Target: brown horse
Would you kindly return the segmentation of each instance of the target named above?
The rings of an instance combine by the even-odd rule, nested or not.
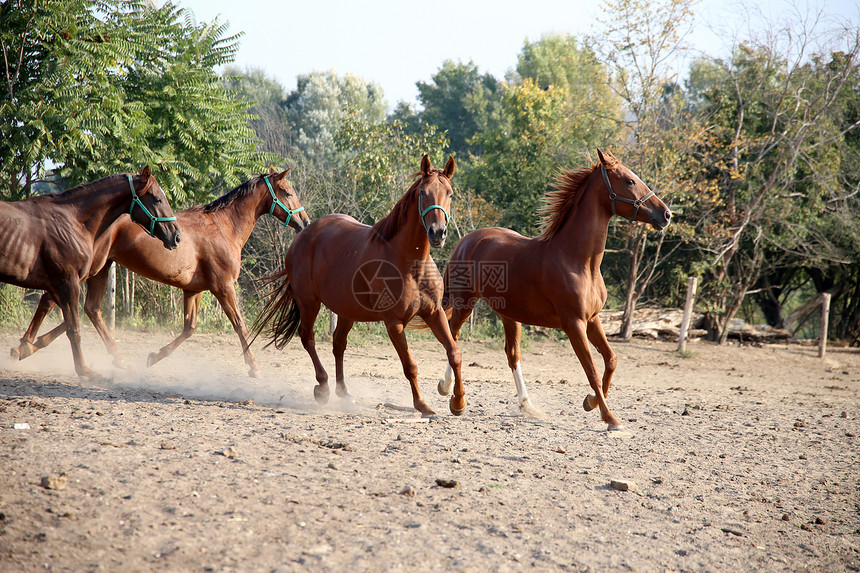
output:
[[[107,284],[111,260],[150,279],[182,289],[184,296],[184,329],[176,339],[148,357],[148,367],[169,355],[194,332],[203,291],[210,291],[217,299],[239,337],[249,374],[256,377],[259,369],[248,341],[248,334],[238,304],[234,286],[241,269],[241,252],[259,218],[268,213],[284,225],[301,231],[310,221],[287,177],[290,170],[278,173],[272,167],[269,174],[256,176],[209,204],[190,208],[176,214],[183,231],[183,241],[176,250],[168,254],[163,252],[154,241],[127,217],[122,217],[106,231],[99,241],[98,249],[106,253],[107,263],[99,272],[87,280],[85,311],[117,364],[121,363],[119,348],[107,329],[101,314],[101,307]],[[49,344],[65,330],[65,322],[34,341],[42,321],[55,304],[51,295],[47,293],[42,298],[36,313],[18,348],[12,350],[12,356],[22,359]]]
[[[663,229],[671,222],[671,212],[638,177],[610,153],[598,151],[600,163],[589,168],[560,172],[544,211],[544,229],[538,237],[529,239],[510,230],[499,228],[479,229],[463,237],[456,246],[445,271],[445,307],[451,311],[449,325],[455,340],[478,300],[483,300],[501,317],[505,331],[505,351],[515,379],[521,411],[527,415],[539,415],[529,400],[520,364],[521,323],[564,329],[595,394],[587,396],[583,405],[587,412],[599,406],[602,419],[612,431],[623,427],[607,407],[606,398],[617,360],[606,339],[598,313],[606,302],[607,293],[600,269],[604,252],[610,218],[616,214]],[[603,357],[605,366],[602,384],[587,341],[592,343]],[[451,390],[451,374],[448,370],[439,385],[439,392],[446,396]]]
[[[414,407],[425,417],[436,416],[421,397],[417,379],[417,366],[408,348],[404,328],[415,315],[422,318],[446,350],[454,386],[449,408],[456,415],[462,414],[466,404],[460,372],[461,356],[442,309],[442,278],[430,256],[430,247],[442,247],[445,241],[452,191],[450,180],[455,168],[454,159],[450,157],[443,170],[434,169],[425,154],[417,179],[395,205],[390,213],[371,228],[346,215],[334,214],[317,219],[294,240],[287,253],[283,270],[268,278],[277,285],[254,327],[257,336],[265,329],[276,348],[282,348],[298,330],[303,344],[313,362],[317,383],[313,391],[317,401],[324,404],[329,398],[328,376],[315,350],[313,327],[322,303],[339,317],[333,337],[333,350],[336,366],[336,394],[343,399],[349,397],[344,380],[343,358],[348,334],[354,323],[383,321],[411,386]]]
[[[106,253],[97,248],[98,239],[117,219],[127,213],[126,219],[140,232],[157,238],[151,240],[163,256],[164,248],[175,249],[180,243],[179,227],[163,191],[147,166],[138,175],[124,174],[108,176],[92,183],[84,184],[55,195],[44,195],[12,203],[0,202],[0,281],[27,288],[45,290],[61,308],[72,348],[76,373],[85,379],[99,376],[85,365],[80,346],[80,326],[78,306],[80,282],[105,265]]]

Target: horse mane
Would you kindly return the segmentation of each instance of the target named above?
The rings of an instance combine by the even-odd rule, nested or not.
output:
[[[68,199],[80,193],[97,192],[112,184],[112,180],[119,177],[125,178],[125,174],[115,174],[106,176],[94,181],[83,183],[74,187],[64,190],[53,195],[57,198]]]
[[[227,207],[237,200],[249,196],[266,174],[262,174],[253,177],[221,196],[207,204],[195,206],[188,209],[188,211],[192,211],[196,210],[208,213],[218,211]]]
[[[554,237],[560,230],[569,213],[578,205],[579,192],[587,180],[601,164],[595,163],[590,166],[574,170],[566,170],[560,169],[555,173],[553,186],[554,190],[547,193],[544,204],[539,211],[543,215],[540,223],[541,231],[536,239],[543,240],[548,240]],[[622,163],[608,151],[603,154],[607,162],[606,167],[609,171],[615,169]]]
[[[391,240],[399,230],[405,226],[409,213],[411,209],[417,209],[416,202],[416,195],[415,191],[423,179],[422,173],[417,173],[412,177],[418,177],[400,199],[396,203],[389,214],[378,221],[371,229],[371,239],[383,242]],[[442,175],[443,169],[432,169],[429,174],[433,174]]]

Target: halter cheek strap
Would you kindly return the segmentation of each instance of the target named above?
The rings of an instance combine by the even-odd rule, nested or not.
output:
[[[133,178],[131,174],[126,174],[131,192],[132,196],[132,201],[129,212],[129,215],[131,215],[136,205],[140,207],[149,219],[150,223],[148,231],[150,236],[154,236],[154,232],[155,224],[159,222],[167,222],[174,221],[178,218],[176,216],[168,217],[157,217],[153,216],[137,195],[133,183]]]
[[[287,228],[291,219],[294,214],[305,210],[303,206],[293,210],[290,209],[278,199],[268,178],[266,175],[264,178],[270,192],[272,199],[272,204],[269,212],[274,218],[274,211],[276,206],[280,206],[287,214],[286,221],[282,222],[275,217],[277,221]]]
[[[445,215],[446,222],[446,226],[450,218],[449,212],[445,208],[440,205],[436,204],[429,206],[422,210],[421,205],[421,197],[419,193],[418,201],[418,205],[420,216],[421,221],[426,231],[427,229],[426,223],[424,220],[425,215],[432,210],[437,209],[442,210]]]
[[[650,190],[647,194],[640,198],[634,200],[619,196],[612,189],[605,166],[601,162],[600,166],[603,179],[606,187],[608,191],[611,204],[612,214],[616,215],[615,201],[617,200],[634,205],[634,211],[632,217],[628,217],[631,221],[635,221],[637,215],[640,208],[650,197],[655,196],[654,192]]]

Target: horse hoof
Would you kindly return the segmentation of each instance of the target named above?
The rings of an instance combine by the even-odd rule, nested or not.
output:
[[[435,412],[431,411],[426,411],[428,412],[423,412],[421,417],[424,419],[434,420],[438,419],[438,416]]]
[[[525,418],[538,419],[544,418],[544,413],[533,405],[528,398],[521,403],[520,408],[521,413]]]
[[[591,405],[590,399],[594,398],[593,397],[592,395],[587,395],[584,400],[583,403],[583,407],[586,412],[591,411],[595,409],[596,405]]]
[[[455,416],[461,416],[466,410],[466,402],[465,398],[462,398],[457,406],[455,406],[455,397],[452,396],[449,402],[449,408],[451,412]]]
[[[249,377],[254,378],[259,378],[260,376],[260,372],[259,368],[254,368],[250,370],[249,371]]]
[[[322,404],[327,404],[330,394],[330,390],[327,385],[323,386],[318,384],[314,388],[314,396],[317,403]]]
[[[21,359],[20,357],[20,353],[18,349],[19,348],[11,348],[10,351],[10,357],[13,361],[17,361]]]
[[[624,425],[619,423],[620,424],[609,424],[607,428],[608,433],[609,432],[625,432],[626,430],[625,426]]]
[[[159,361],[157,354],[153,352],[154,353],[150,353],[147,359],[147,367],[151,367]]]
[[[453,386],[453,380],[447,380],[443,378],[438,381],[437,389],[440,395],[447,396],[451,394]]]

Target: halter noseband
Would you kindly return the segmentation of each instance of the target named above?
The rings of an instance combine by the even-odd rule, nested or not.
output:
[[[132,195],[132,201],[129,212],[130,216],[134,209],[135,205],[139,206],[150,220],[150,225],[148,230],[149,236],[154,236],[154,230],[156,222],[167,222],[174,221],[178,218],[176,216],[168,217],[157,217],[153,216],[137,195],[133,183],[133,178],[131,174],[126,174]]]
[[[282,222],[276,218],[276,220],[287,228],[291,219],[294,214],[306,209],[302,206],[293,210],[290,209],[286,206],[277,198],[272,186],[267,176],[263,176],[270,192],[272,199],[272,204],[268,215],[274,216],[274,211],[276,206],[280,206],[287,214],[286,221]]]
[[[432,210],[437,209],[442,210],[445,215],[446,221],[446,226],[450,218],[449,212],[442,206],[437,204],[432,205],[422,210],[421,205],[421,196],[419,192],[418,201],[418,207],[422,224],[427,231],[427,226],[424,218],[426,214]]]
[[[612,189],[605,166],[601,162],[600,166],[603,179],[606,187],[608,191],[611,204],[612,214],[616,215],[615,201],[617,200],[634,205],[634,211],[632,217],[628,217],[631,221],[635,221],[637,215],[640,208],[650,197],[655,196],[654,192],[650,190],[645,196],[634,200],[619,196]]]

